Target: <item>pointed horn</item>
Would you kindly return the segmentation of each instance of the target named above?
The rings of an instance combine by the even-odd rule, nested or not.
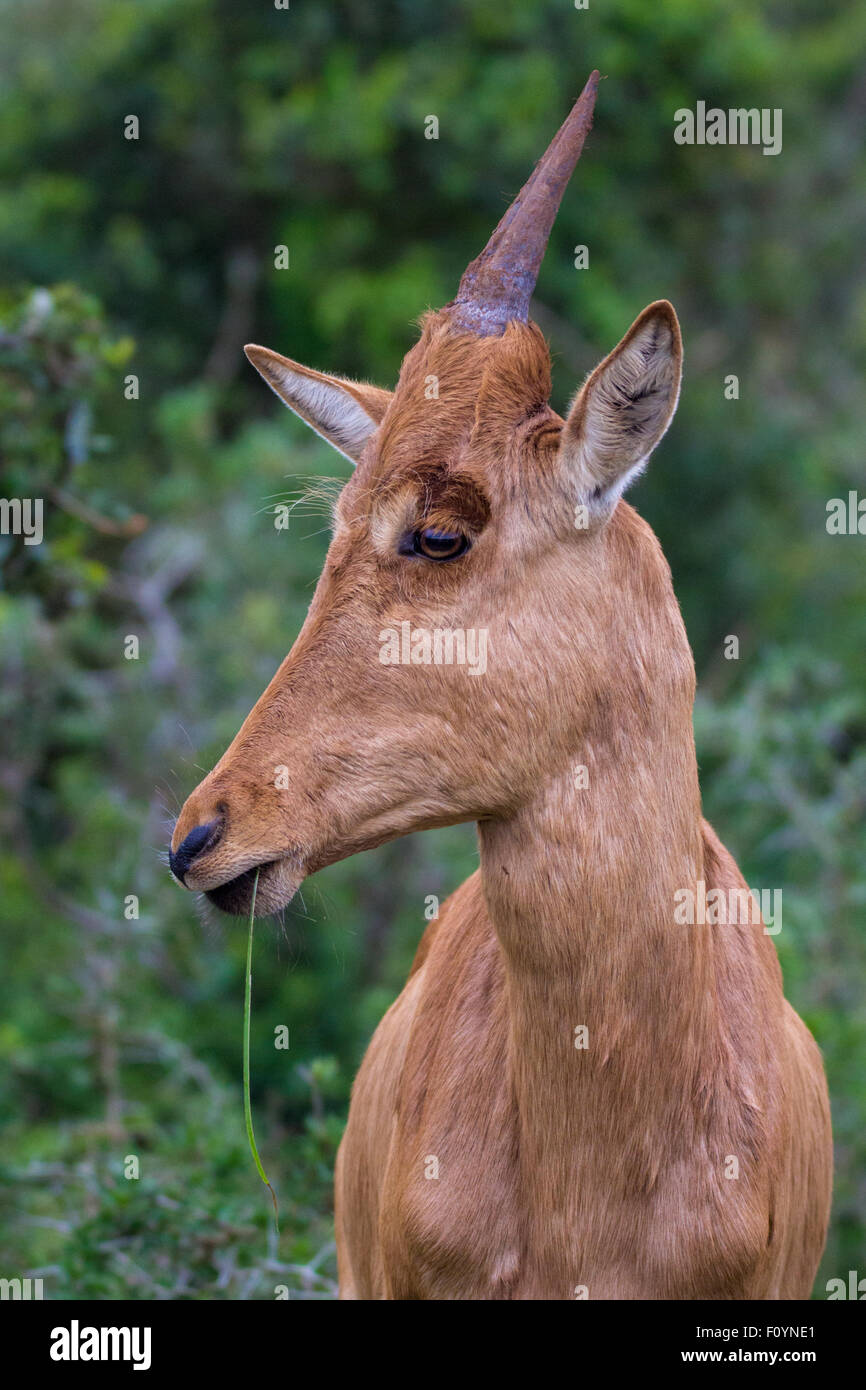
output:
[[[495,230],[483,252],[465,269],[457,296],[451,307],[453,324],[461,330],[484,336],[501,335],[509,319],[528,320],[529,305],[556,213],[591,126],[599,73],[593,70],[576,104]]]

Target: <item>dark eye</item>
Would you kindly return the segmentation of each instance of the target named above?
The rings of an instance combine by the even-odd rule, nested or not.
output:
[[[431,528],[415,531],[411,538],[411,552],[435,561],[443,561],[450,560],[462,555],[468,550],[470,542],[464,534],[458,532],[442,531]]]

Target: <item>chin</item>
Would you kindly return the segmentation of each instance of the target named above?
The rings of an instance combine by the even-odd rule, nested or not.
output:
[[[285,860],[276,860],[259,866],[259,879],[256,893],[255,914],[257,918],[278,912],[290,903],[296,892],[300,882],[300,876],[292,872]],[[222,884],[206,891],[205,895],[218,909],[232,916],[249,917],[256,872],[254,868]]]

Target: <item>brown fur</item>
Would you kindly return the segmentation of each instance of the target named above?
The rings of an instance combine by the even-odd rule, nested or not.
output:
[[[500,337],[457,333],[448,311],[428,317],[383,416],[371,397],[371,425],[357,470],[339,498],[335,536],[307,619],[294,647],[222,759],[190,797],[175,828],[175,849],[196,825],[217,821],[222,835],[193,862],[185,881],[233,911],[249,908],[249,868],[262,865],[259,910],[274,910],[317,868],[414,829],[476,819],[482,863],[426,931],[407,985],[378,1028],[357,1078],[336,1174],[337,1232],[342,1297],[369,1298],[572,1298],[583,1287],[591,1298],[807,1298],[824,1243],[830,1196],[831,1149],[826,1084],[816,1044],[785,1001],[774,945],[761,926],[675,926],[674,895],[679,888],[744,886],[736,865],[702,817],[692,732],[693,664],[667,567],[654,535],[618,493],[664,432],[676,405],[681,347],[674,312],[664,303],[648,309],[579,395],[566,424],[551,410],[548,350],[534,325],[510,322]],[[407,620],[417,627],[489,630],[489,669],[477,678],[458,666],[383,666],[378,659],[380,630]],[[463,530],[474,544],[460,561],[436,565],[398,554],[400,535],[420,524]],[[288,768],[289,790],[274,787],[276,767]],[[578,1025],[590,1032],[586,1050],[573,1046]],[[588,523],[575,527],[575,506],[586,504]],[[589,786],[576,785],[575,766],[586,766]],[[739,1178],[724,1176],[731,1155],[739,1162]],[[424,395],[431,376],[439,381],[438,399]]]

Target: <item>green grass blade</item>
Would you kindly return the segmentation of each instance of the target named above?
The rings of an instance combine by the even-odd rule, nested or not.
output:
[[[257,869],[254,881],[249,921],[247,953],[244,1016],[243,1062],[244,1105],[246,1129],[251,1152],[260,1177],[270,1192],[274,1208],[275,1227],[279,1235],[278,1212],[276,1195],[266,1175],[258,1153],[253,1129],[250,1094],[250,1028],[251,1006],[251,973],[255,907],[259,874]]]

